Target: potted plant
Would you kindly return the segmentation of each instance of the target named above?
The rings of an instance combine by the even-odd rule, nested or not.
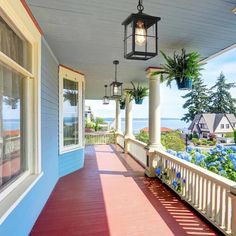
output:
[[[123,110],[125,109],[125,100],[126,99],[122,98],[120,100],[120,109]]]
[[[137,86],[135,86],[135,85],[132,81],[131,83],[133,87],[133,90],[129,91],[130,99],[132,100],[134,99],[136,104],[142,104],[143,102],[144,97],[148,96],[148,88],[140,86],[139,82]]]
[[[196,52],[185,53],[187,52],[183,48],[179,54],[175,52],[174,51],[173,58],[168,56],[163,52],[161,51],[166,63],[163,66],[161,71],[155,72],[154,71],[153,75],[160,74],[161,76],[161,81],[167,81],[167,86],[171,86],[172,81],[175,79],[179,90],[187,90],[192,89],[193,80],[195,80],[199,79],[200,75],[200,71],[202,70],[203,63],[200,62],[200,54]]]

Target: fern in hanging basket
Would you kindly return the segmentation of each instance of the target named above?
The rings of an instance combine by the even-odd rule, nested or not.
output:
[[[140,86],[139,82],[137,86],[132,82],[131,83],[133,87],[133,90],[132,90],[128,92],[130,96],[131,101],[132,100],[135,100],[135,103],[138,104],[142,104],[144,98],[149,95],[149,89],[145,87],[141,86]]]
[[[203,68],[204,63],[201,63],[200,60],[201,57],[199,53],[195,52],[186,53],[186,49],[182,49],[180,53],[174,52],[173,57],[167,56],[164,52],[160,51],[163,57],[164,57],[165,63],[162,67],[161,71],[154,72],[152,75],[155,75],[160,74],[161,78],[161,82],[167,82],[167,86],[171,86],[172,81],[175,79],[179,90],[192,89],[192,84],[194,80],[198,80],[199,79],[201,75],[200,71],[204,69]]]

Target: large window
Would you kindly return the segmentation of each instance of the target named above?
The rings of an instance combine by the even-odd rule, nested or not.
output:
[[[27,91],[24,89],[27,78],[16,70],[18,69],[13,66],[5,65],[4,61],[0,61],[0,135],[0,190],[1,190],[28,169],[28,158],[25,151],[27,142],[24,138],[25,128],[26,130],[25,115],[25,107],[27,102],[24,98]],[[2,17],[0,17],[0,51],[6,56],[16,62],[16,65],[29,69],[31,59],[29,56],[31,51],[28,42],[19,34],[12,30]]]
[[[61,138],[60,145],[60,150],[62,153],[79,148],[83,145],[83,139],[82,141],[83,131],[83,76],[75,72],[70,70],[63,67],[60,67],[60,109],[60,140]]]
[[[26,157],[23,153],[24,148],[23,129],[24,124],[23,105],[23,78],[12,71],[8,69],[3,66],[0,66],[0,189],[2,188],[18,176],[27,169],[27,164]]]
[[[12,9],[10,5],[6,1],[6,6],[4,5],[0,14],[0,203],[6,206],[5,199],[9,205],[11,201],[7,200],[8,194],[14,189],[18,198],[20,194],[27,187],[26,182],[30,184],[29,178],[36,179],[39,172],[40,174],[40,163],[38,153],[40,146],[38,142],[38,117],[34,114],[38,114],[38,86],[39,80],[38,76],[39,66],[36,62],[39,61],[40,43],[39,45],[40,34],[35,35],[24,26]],[[14,200],[13,195],[10,200]]]

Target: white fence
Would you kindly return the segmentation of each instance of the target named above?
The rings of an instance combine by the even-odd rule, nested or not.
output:
[[[130,154],[146,168],[151,165],[155,165],[160,168],[165,177],[161,179],[164,183],[174,190],[179,196],[193,207],[226,235],[236,235],[236,191],[235,189],[236,183],[207,170],[196,165],[180,159],[167,153],[164,151],[157,151],[154,153],[155,158],[151,160],[147,160],[147,151],[145,148],[145,144],[139,141],[131,139],[124,140],[124,137],[117,135],[117,143],[124,148],[124,142],[126,146],[126,151]],[[180,186],[178,192],[173,185],[173,181],[177,180]],[[179,178],[176,177],[177,172]]]
[[[132,139],[128,139],[127,146],[128,144],[128,148],[127,149],[129,154],[131,154],[142,166],[146,167],[147,163],[147,157],[146,155],[147,153],[145,149],[146,144],[137,140]]]
[[[116,140],[117,144],[119,144],[123,149],[124,147],[125,144],[124,143],[125,140],[123,135],[121,134],[117,134]]]
[[[113,133],[86,133],[85,136],[85,144],[87,145],[104,144],[114,144],[115,142],[115,134]]]

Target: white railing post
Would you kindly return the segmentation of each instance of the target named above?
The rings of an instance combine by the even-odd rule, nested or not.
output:
[[[133,124],[132,107],[132,101],[130,101],[130,97],[129,94],[126,94],[126,98],[125,113],[125,153],[128,153],[128,149],[129,149],[128,145],[128,140],[134,138],[133,131]]]
[[[234,236],[236,236],[236,185],[232,187],[231,186],[230,192],[231,190],[232,204],[232,214],[231,225],[232,229],[231,230],[231,234]]]
[[[115,124],[115,130],[116,132],[120,132],[121,130],[121,120],[120,105],[120,100],[118,99],[116,99],[116,109]]]
[[[147,77],[149,80],[149,142],[147,147],[147,168],[145,172],[149,177],[155,177],[155,168],[153,165],[154,159],[157,158],[156,151],[159,150],[163,149],[162,145],[161,144],[161,126],[160,105],[160,76],[158,75],[152,75],[154,71],[155,72],[160,70],[160,68],[149,68],[145,71],[147,71]]]

